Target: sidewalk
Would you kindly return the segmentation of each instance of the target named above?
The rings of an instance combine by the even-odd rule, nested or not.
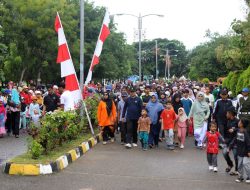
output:
[[[20,137],[18,138],[13,137],[15,136],[5,136],[4,138],[0,138],[0,165],[2,165],[5,161],[23,153],[27,150],[27,140],[26,140],[28,136],[27,134],[20,134]]]

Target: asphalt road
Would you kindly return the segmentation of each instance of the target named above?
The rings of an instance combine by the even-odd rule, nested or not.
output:
[[[206,160],[206,156],[205,152],[194,148],[192,144],[192,140],[188,140],[188,144],[184,150],[179,150],[172,151],[166,150],[162,143],[159,149],[155,149],[144,152],[139,148],[134,148],[130,150],[126,149],[117,142],[113,144],[104,145],[100,144],[83,156],[60,173],[48,176],[29,177],[23,176],[10,176],[0,173],[0,190],[89,190],[165,190],[167,189],[176,190],[233,190],[250,189],[250,185],[244,183],[238,184],[234,182],[235,177],[227,175],[224,171],[226,166],[221,154],[219,157],[219,173],[209,172]]]

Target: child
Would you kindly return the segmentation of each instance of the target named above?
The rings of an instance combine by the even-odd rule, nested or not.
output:
[[[227,146],[223,149],[223,155],[227,163],[228,167],[226,168],[226,172],[229,173],[229,171],[231,176],[232,175],[239,175],[237,174],[238,170],[238,166],[237,151],[236,143],[234,143],[229,151],[233,150],[232,151],[234,157],[235,167],[235,171],[234,171],[230,172],[232,168],[233,168],[234,164],[230,157],[230,155],[228,151],[229,146],[237,135],[238,123],[239,122],[237,118],[236,117],[236,111],[234,107],[231,107],[227,112],[226,116],[227,118],[227,125],[225,129],[225,142]]]
[[[148,147],[148,142],[150,127],[151,121],[147,114],[147,113],[146,109],[142,109],[141,116],[138,121],[138,126],[139,138],[141,142],[143,150],[146,151]]]
[[[32,121],[36,126],[39,126],[39,118],[41,115],[41,111],[38,103],[37,102],[37,97],[35,96],[32,97],[32,102],[29,107],[29,114]]]
[[[0,138],[3,138],[4,134],[6,134],[5,126],[6,116],[6,110],[4,106],[4,102],[2,98],[0,100]]]
[[[174,130],[173,132],[174,127],[174,123],[176,119],[176,115],[173,109],[172,110],[172,105],[171,101],[168,101],[166,105],[166,109],[164,109],[160,116],[162,125],[162,130],[164,130],[166,136],[166,140],[167,148],[171,150],[174,150],[173,137],[174,139]]]
[[[179,108],[178,111],[178,115],[176,120],[176,124],[178,127],[178,136],[179,140],[181,143],[180,148],[183,149],[184,149],[184,145],[186,136],[187,128],[187,116],[184,110],[184,108]]]
[[[210,131],[206,133],[205,140],[204,138],[203,145],[205,141],[206,143],[207,141],[207,159],[209,166],[209,171],[210,171],[214,170],[212,171],[216,172],[218,171],[217,166],[217,157],[219,150],[219,141],[225,142],[224,141],[224,140],[220,133],[218,132],[217,131],[217,125],[215,122],[211,122],[210,129]]]
[[[247,132],[246,128],[248,125],[248,120],[242,119],[241,119],[238,124],[238,128],[236,136],[230,145],[228,151],[228,153],[231,148],[236,141],[238,160],[238,170],[239,176],[236,180],[236,182],[242,182],[244,179],[244,175],[246,175],[246,183],[250,183],[250,138]]]

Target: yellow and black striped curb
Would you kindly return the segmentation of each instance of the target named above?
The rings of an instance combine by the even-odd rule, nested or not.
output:
[[[99,134],[95,137],[91,137],[87,142],[83,142],[83,143],[74,149],[71,150],[62,156],[57,159],[57,160],[46,165],[40,164],[19,164],[7,162],[5,165],[4,169],[4,173],[11,175],[32,175],[30,176],[43,175],[50,174],[54,173],[59,172],[65,168],[70,164],[86,153],[89,150],[102,140],[102,136],[103,135]]]

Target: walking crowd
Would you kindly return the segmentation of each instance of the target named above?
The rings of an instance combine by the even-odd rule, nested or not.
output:
[[[140,141],[143,150],[153,149],[159,147],[159,142],[165,141],[167,150],[173,150],[177,148],[184,149],[186,136],[194,136],[194,145],[201,150],[206,149],[207,154],[208,170],[218,172],[217,156],[221,150],[226,162],[228,166],[225,171],[231,175],[238,175],[236,182],[243,182],[250,183],[250,107],[249,88],[245,88],[234,98],[229,90],[218,85],[205,85],[200,83],[188,81],[176,81],[170,84],[162,82],[155,81],[149,85],[144,82],[135,84],[129,83],[118,83],[104,85],[91,83],[88,87],[96,89],[95,93],[101,94],[102,98],[98,107],[97,118],[102,132],[104,145],[115,140],[115,132],[121,133],[121,144],[128,149],[138,146],[138,141]],[[234,162],[230,157],[230,152],[233,152]]]
[[[243,182],[250,183],[250,100],[249,96],[250,92],[249,88],[243,88],[236,97],[233,97],[231,92],[219,85],[205,85],[197,82],[187,81],[176,81],[169,83],[155,81],[149,84],[143,82],[135,84],[120,82],[104,85],[92,82],[84,88],[83,97],[91,96],[91,94],[98,94],[101,96],[97,111],[97,120],[102,133],[104,145],[115,140],[115,132],[120,133],[121,137],[121,144],[128,149],[138,146],[138,140],[143,150],[154,149],[159,147],[159,142],[165,141],[167,150],[173,150],[177,148],[184,149],[186,137],[189,136],[194,138],[194,145],[200,150],[206,149],[208,166],[209,171],[218,172],[217,156],[221,150],[227,164],[225,171],[231,175],[238,175],[236,182]],[[66,111],[74,110],[74,101],[69,91],[65,90],[65,86],[64,82],[57,86],[48,85],[46,92],[40,87],[22,85],[18,87],[14,82],[9,82],[7,87],[0,92],[0,138],[3,138],[5,134],[14,136],[18,139],[20,131],[25,133],[31,124],[40,128],[40,118],[59,109]],[[230,156],[231,151],[233,155],[233,162]]]

